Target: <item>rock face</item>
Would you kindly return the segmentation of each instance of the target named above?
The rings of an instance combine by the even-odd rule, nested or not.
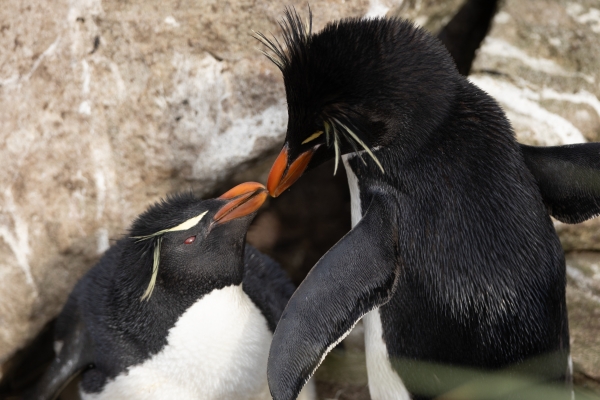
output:
[[[597,50],[600,43],[600,10],[596,0],[584,0],[576,3],[560,0],[533,0],[524,2],[516,0],[506,0],[495,17],[493,27],[480,48],[472,70],[471,80],[498,100],[505,110],[521,142],[540,145],[555,145],[600,140],[600,64],[600,54]]]
[[[576,371],[579,370],[600,383],[600,254],[593,252],[578,252],[567,255],[567,272],[569,284],[567,290],[567,296],[569,312],[569,325],[571,337],[571,349]]]
[[[257,49],[259,45],[251,36],[252,30],[275,33],[286,4],[306,14],[306,2],[203,1],[199,2],[161,1],[125,2],[114,0],[62,0],[51,2],[26,1],[4,3],[0,16],[0,240],[0,364],[31,339],[50,318],[57,314],[75,282],[124,231],[130,221],[150,203],[172,191],[190,189],[206,194],[220,181],[280,146],[287,121],[284,91],[279,72]],[[372,5],[366,0],[356,2],[312,1],[315,29],[320,29],[326,21],[347,16],[361,16],[368,13]],[[376,3],[387,10],[394,4]]]

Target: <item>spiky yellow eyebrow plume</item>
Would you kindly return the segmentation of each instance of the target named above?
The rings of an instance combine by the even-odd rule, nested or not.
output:
[[[336,125],[333,125],[334,145],[335,154],[334,175],[336,175],[337,170],[339,162],[340,156],[339,140],[335,126]]]
[[[159,236],[154,246],[153,259],[153,263],[152,274],[150,282],[146,290],[140,299],[140,301],[147,300],[149,299],[154,289],[156,281],[158,270],[160,259],[160,251],[161,243],[163,238]]]
[[[139,236],[132,237],[138,241],[141,241],[152,238],[157,238],[154,245],[152,274],[150,282],[145,292],[141,297],[141,301],[149,299],[154,289],[157,277],[160,260],[160,251],[162,240],[161,234],[162,235],[168,232],[181,231],[189,229],[198,224],[202,218],[206,215],[207,211],[206,211],[195,217],[191,218],[172,228],[165,229],[149,235]]]
[[[195,217],[191,218],[176,226],[172,228],[165,229],[149,235],[139,236],[132,237],[139,240],[139,241],[147,239],[161,235],[168,232],[179,231],[186,230],[194,226],[203,218],[207,211],[206,211],[201,214]]]
[[[326,138],[326,145],[329,146],[330,138],[330,132],[331,128],[330,124],[326,121],[323,121],[324,126],[325,130]]]
[[[376,163],[383,173],[385,173],[385,171],[377,157],[373,153],[365,143],[350,129],[345,125],[335,118],[332,118],[332,120],[347,132],[351,137],[353,139],[359,144]],[[337,167],[337,161],[336,164]],[[335,127],[334,130],[335,132]],[[349,139],[351,138],[346,138]]]
[[[305,144],[313,140],[314,140],[319,137],[323,134],[323,131],[318,131],[314,133],[302,142],[301,144]]]

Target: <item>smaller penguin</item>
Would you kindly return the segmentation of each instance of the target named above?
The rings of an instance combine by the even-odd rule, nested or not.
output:
[[[203,201],[188,193],[170,197],[151,207],[134,222],[129,235],[112,246],[97,264],[79,281],[58,318],[55,333],[57,356],[41,380],[25,398],[31,399],[55,399],[73,377],[81,374],[80,394],[83,399],[270,399],[266,370],[268,354],[273,332],[294,287],[278,264],[245,243],[248,227],[268,195],[263,185],[251,182],[238,185],[218,198]],[[314,386],[300,395],[306,400],[314,398]]]

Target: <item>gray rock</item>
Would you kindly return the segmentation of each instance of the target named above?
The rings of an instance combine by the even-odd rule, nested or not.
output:
[[[399,17],[411,20],[416,24],[424,28],[435,35],[448,23],[457,12],[465,1],[463,0],[403,0],[397,5],[390,8],[387,12],[387,17]]]
[[[571,337],[571,349],[576,371],[582,372],[585,376],[595,379],[596,383],[600,384],[600,330],[600,253],[592,252],[580,252],[567,255],[567,267],[568,281],[567,294],[569,317],[569,325]]]
[[[600,218],[595,218],[579,224],[566,224],[559,221],[554,221],[555,228],[558,234],[565,251],[600,251]]]
[[[479,50],[472,71],[471,80],[498,100],[507,113],[520,141],[529,144],[552,145],[600,140],[600,68],[600,54],[597,50],[600,45],[600,10],[596,0],[586,0],[575,3],[562,0],[534,0],[528,1],[506,0],[495,17],[492,29]]]

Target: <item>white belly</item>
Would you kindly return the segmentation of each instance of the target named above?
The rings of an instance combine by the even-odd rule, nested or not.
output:
[[[388,352],[383,337],[383,332],[379,309],[378,308],[364,315],[363,320],[365,331],[365,348],[369,390],[372,400],[409,400],[410,396],[401,379],[392,367],[389,358]]]
[[[127,372],[108,382],[100,394],[82,394],[83,400],[118,399],[130,400],[143,399],[155,400],[170,399],[201,399],[205,400],[230,399],[256,400],[271,399],[267,383],[266,369],[269,349],[272,338],[266,320],[259,310],[243,291],[241,285],[215,290],[198,301],[183,314],[168,333],[168,343],[162,351],[143,363],[129,368]]]
[[[369,389],[372,400],[400,400],[411,399],[402,381],[391,365],[386,345],[384,340],[379,308],[376,309],[366,314],[363,318],[363,322],[365,330],[365,348]],[[343,161],[347,175],[351,200],[351,215],[352,227],[356,226],[362,217],[362,210],[360,200],[360,192],[358,184],[358,180],[348,163],[348,155],[343,155]]]

